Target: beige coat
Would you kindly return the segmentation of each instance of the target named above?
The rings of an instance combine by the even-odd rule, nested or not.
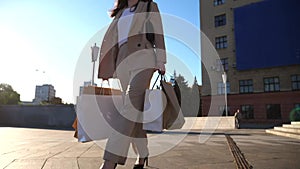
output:
[[[166,59],[165,44],[164,40],[162,23],[158,8],[156,3],[154,2],[151,3],[151,12],[148,18],[146,14],[147,8],[147,2],[140,1],[135,11],[128,37],[128,59],[122,63],[126,66],[128,70],[131,70],[143,68],[155,68],[158,62],[166,63]],[[118,42],[118,25],[117,23],[123,11],[122,9],[115,17],[108,29],[105,35],[101,46],[100,55],[100,59],[98,73],[98,78],[102,78],[106,79],[116,77],[116,71],[117,67],[116,62],[118,54],[119,47]],[[146,36],[145,24],[148,19],[150,20],[153,26],[155,35],[155,44],[156,48],[154,53],[153,47],[147,39]]]

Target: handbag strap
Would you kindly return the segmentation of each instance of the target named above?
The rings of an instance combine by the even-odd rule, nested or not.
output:
[[[147,6],[147,18],[149,15],[150,9],[152,0],[149,0]]]

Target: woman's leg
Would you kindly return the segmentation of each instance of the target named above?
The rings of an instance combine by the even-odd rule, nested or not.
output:
[[[133,139],[132,140],[133,145],[137,151],[138,155],[139,158],[143,158],[148,157],[149,153],[148,149],[148,145],[147,134],[145,130],[143,130],[143,122],[142,124],[143,119],[142,112],[143,112],[144,104],[145,92],[149,87],[151,79],[153,75],[154,71],[153,69],[146,69],[137,73],[137,74],[130,84],[130,88],[129,93],[132,103],[136,109],[138,109],[141,113],[139,114],[138,121],[135,125],[132,135]]]
[[[135,137],[134,142],[138,150],[139,156],[148,156],[148,150],[147,145],[146,132],[142,128],[142,124],[137,122],[142,122],[142,116],[144,101],[145,94],[145,90],[149,87],[150,83],[154,70],[152,69],[147,69],[145,70],[141,70],[131,71],[129,74],[130,79],[129,83],[126,82],[126,79],[120,78],[122,84],[129,84],[129,88],[124,101],[124,108],[120,113],[122,114],[123,118],[120,119],[119,123],[119,127],[117,127],[117,131],[112,134],[107,143],[106,148],[104,155],[104,159],[116,163],[121,164],[125,164],[126,159],[128,152],[129,146]]]
[[[137,155],[137,159],[135,163],[136,164],[144,164],[145,160],[149,155],[148,144],[147,136],[147,132],[144,130],[143,129],[143,124],[141,123],[137,123],[135,129],[133,133],[134,133],[134,139],[132,141],[132,145],[134,149],[138,156]]]

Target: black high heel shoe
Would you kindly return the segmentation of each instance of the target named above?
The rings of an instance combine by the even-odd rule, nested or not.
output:
[[[117,165],[117,163],[114,164],[114,169],[116,169]],[[103,163],[101,167],[100,165],[100,169],[104,168],[103,167]]]
[[[144,169],[144,165],[146,164],[146,166],[150,166],[148,164],[148,157],[145,157],[144,160],[144,164],[135,164],[133,169]]]

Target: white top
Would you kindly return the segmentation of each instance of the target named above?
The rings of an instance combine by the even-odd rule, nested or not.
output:
[[[126,8],[123,12],[118,22],[118,38],[119,46],[120,46],[128,40],[128,36],[131,26],[133,18],[134,11],[132,12],[131,13],[130,8]]]

